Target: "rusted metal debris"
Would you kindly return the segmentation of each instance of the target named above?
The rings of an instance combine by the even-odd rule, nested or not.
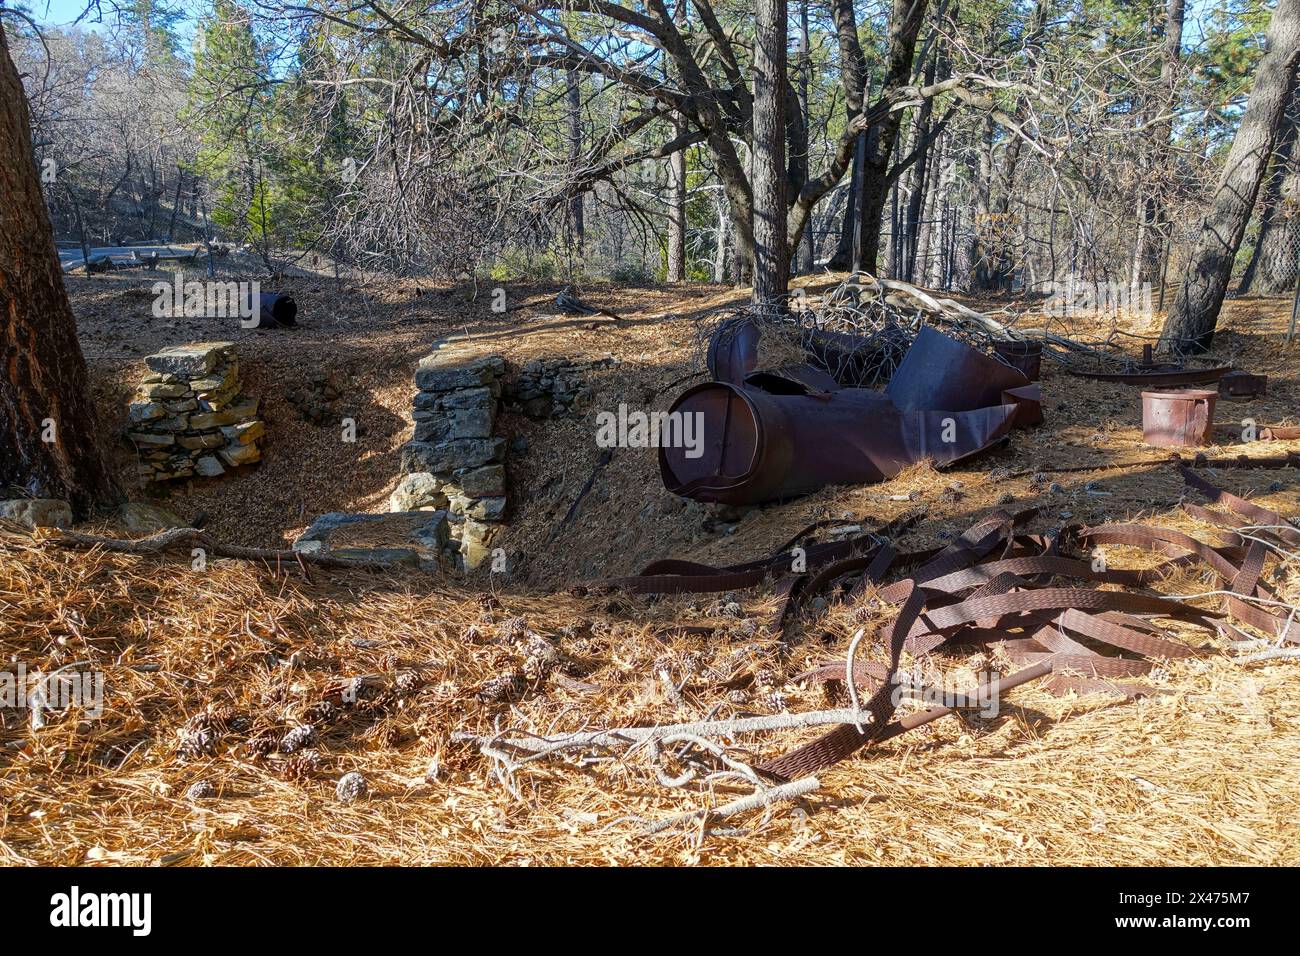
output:
[[[885,391],[844,387],[828,372],[804,365],[757,371],[759,329],[754,322],[730,323],[716,331],[706,356],[713,381],[690,388],[675,401],[669,414],[702,416],[703,450],[661,446],[658,460],[665,485],[671,492],[698,500],[738,505],[786,499],[811,492],[827,484],[879,482],[926,458],[943,467],[982,451],[1005,437],[1014,428],[1042,422],[1039,389],[1021,372],[928,326],[920,329]]]
[[[994,349],[997,355],[1010,365],[1024,373],[1031,382],[1036,382],[1040,378],[1043,343],[1039,341],[1027,341],[1011,340],[995,342]]]
[[[1176,456],[1172,462],[1188,485],[1215,506],[1184,505],[1188,512],[1220,528],[1227,542],[1214,546],[1172,529],[1132,524],[1061,528],[1054,534],[1028,534],[1022,529],[1038,512],[994,511],[946,547],[899,553],[887,539],[909,524],[905,522],[844,541],[804,547],[807,572],[779,579],[779,629],[790,609],[819,595],[855,604],[868,600],[902,605],[880,636],[888,652],[888,662],[852,662],[840,659],[808,671],[795,680],[860,685],[871,694],[857,709],[863,720],[844,724],[756,769],[779,781],[800,778],[952,710],[944,707],[894,721],[900,660],[905,651],[915,657],[944,650],[995,649],[1025,669],[1001,681],[1003,689],[1044,676],[1052,693],[1114,693],[1130,699],[1160,692],[1133,679],[1148,675],[1166,660],[1224,653],[1210,644],[1187,644],[1155,622],[1174,619],[1234,642],[1253,640],[1240,624],[1285,642],[1300,645],[1300,624],[1251,602],[1276,603],[1276,594],[1263,578],[1271,550],[1300,546],[1300,527],[1283,516],[1216,487]],[[675,593],[750,588],[790,569],[790,548],[818,526],[810,526],[769,558],[721,569],[680,561],[657,562],[640,575],[605,582],[605,586],[637,593]],[[1160,595],[1132,591],[1158,583],[1171,571],[1204,564],[1226,593],[1221,611],[1206,610]],[[1097,567],[1091,550],[1101,544],[1125,545],[1163,553],[1168,559],[1150,571]],[[1274,459],[1238,459],[1233,464],[1278,467]],[[889,573],[903,569],[903,576],[887,584]],[[1059,586],[1071,578],[1091,586]],[[1102,590],[1096,585],[1119,585],[1126,590]],[[1249,524],[1250,538],[1237,532]]]
[[[1232,366],[1188,367],[1182,363],[1170,362],[1160,363],[1155,361],[1152,346],[1145,343],[1141,361],[1126,360],[1122,372],[1092,372],[1075,369],[1069,369],[1073,374],[1093,380],[1141,386],[1153,386],[1165,388],[1216,382],[1232,371]]]
[[[1254,374],[1239,370],[1227,372],[1219,381],[1219,392],[1222,397],[1239,398],[1252,398],[1265,393],[1267,386],[1267,376],[1262,374]]]
[[[1147,444],[1159,447],[1196,447],[1210,445],[1212,435],[1214,411],[1218,393],[1210,390],[1188,390],[1172,391],[1142,391],[1143,425],[1143,439]]]

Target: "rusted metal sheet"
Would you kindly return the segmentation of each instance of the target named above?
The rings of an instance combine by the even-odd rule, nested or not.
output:
[[[1225,374],[1219,381],[1219,392],[1222,397],[1243,398],[1251,398],[1265,393],[1267,385],[1267,375],[1254,374],[1239,370],[1235,370]]]
[[[1229,365],[1202,369],[1173,368],[1165,370],[1141,371],[1122,373],[1106,373],[1074,372],[1079,376],[1093,380],[1141,386],[1170,387],[1216,382],[1232,369]]]
[[[679,397],[669,413],[698,417],[704,441],[702,448],[661,447],[659,454],[660,472],[669,491],[698,500],[732,504],[749,504],[795,497],[830,484],[868,483],[887,479],[913,463],[928,458],[943,467],[990,447],[1014,427],[1042,421],[1038,390],[1022,373],[928,327],[921,330],[886,391],[839,387],[829,375],[808,366],[747,373],[739,382],[732,378],[753,363],[757,336],[748,322],[716,337],[709,350],[710,371],[720,380],[692,387]]]

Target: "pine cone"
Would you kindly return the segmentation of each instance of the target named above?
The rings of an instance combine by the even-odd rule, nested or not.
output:
[[[291,753],[301,750],[314,744],[317,738],[316,728],[310,724],[302,724],[292,729],[281,738],[279,749],[285,753]]]
[[[191,801],[197,801],[216,798],[218,791],[216,787],[209,779],[201,779],[192,784],[186,791],[186,798]]]
[[[486,680],[477,692],[476,697],[484,703],[499,703],[516,699],[522,695],[527,687],[527,681],[515,671]]]
[[[359,772],[353,771],[345,774],[338,780],[335,793],[337,800],[342,803],[351,803],[363,798],[369,794],[369,786],[364,777]]]

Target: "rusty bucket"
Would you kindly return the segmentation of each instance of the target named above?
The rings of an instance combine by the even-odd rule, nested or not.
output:
[[[994,344],[994,351],[1009,365],[1024,373],[1031,382],[1040,380],[1042,343],[1029,341],[999,341]]]
[[[1217,391],[1188,389],[1175,391],[1142,391],[1144,440],[1147,444],[1160,447],[1187,447],[1210,445],[1215,405],[1218,395]]]

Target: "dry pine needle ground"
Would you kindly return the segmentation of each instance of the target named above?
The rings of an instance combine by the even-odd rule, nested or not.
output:
[[[945,718],[821,773],[822,789],[796,803],[731,819],[735,835],[641,835],[641,822],[736,799],[739,787],[665,789],[642,754],[590,762],[534,762],[505,789],[485,759],[450,735],[519,725],[539,732],[824,708],[822,691],[789,682],[806,667],[843,654],[857,622],[842,610],[799,618],[780,647],[757,624],[772,605],[771,590],[671,599],[567,595],[571,580],[622,573],[664,556],[730,563],[762,555],[810,519],[847,516],[869,530],[914,507],[926,514],[904,546],[940,542],[1006,499],[1045,508],[1037,530],[1064,522],[1139,519],[1210,535],[1177,509],[1183,483],[1165,466],[1057,476],[1049,483],[1018,472],[1036,467],[1161,457],[1140,442],[1135,390],[1066,378],[1047,370],[1047,424],[992,455],[941,474],[920,466],[883,485],[829,489],[800,501],[731,518],[670,498],[658,484],[651,456],[621,452],[605,471],[560,547],[544,543],[597,457],[581,422],[555,422],[515,471],[526,506],[511,528],[512,542],[530,558],[510,584],[286,568],[284,573],[221,559],[197,573],[188,562],[62,550],[11,528],[0,530],[0,655],[42,672],[83,661],[104,674],[107,703],[100,719],[69,711],[34,731],[22,711],[0,710],[0,862],[7,864],[487,864],[635,863],[1130,864],[1289,863],[1299,862],[1300,686],[1293,660],[1243,666],[1221,656],[1175,662],[1151,677],[1167,694],[1125,705],[1100,696],[1058,699],[1032,685],[1011,692],[998,719]],[[616,352],[625,369],[598,382],[598,408],[631,393],[636,400],[691,370],[690,310],[719,304],[699,289],[677,304],[657,293],[645,309],[670,316],[611,332],[565,331],[522,338],[536,354]],[[180,492],[177,502],[212,508],[215,530],[246,528],[244,543],[279,545],[300,522],[288,499],[261,503],[258,482],[310,499],[317,491],[294,484],[294,443],[313,440],[305,425],[292,425],[257,474]],[[395,320],[377,304],[374,322],[402,345],[345,316],[332,334],[390,357],[354,365],[370,400],[399,420],[424,336],[407,336],[405,299]],[[1296,414],[1294,358],[1259,336],[1230,331],[1280,325],[1285,308],[1253,299],[1235,304],[1223,339],[1245,366],[1271,374],[1269,399],[1250,410],[1269,424]],[[382,509],[402,429],[379,428],[355,493],[335,489],[329,506]],[[141,355],[166,342],[138,339],[121,355],[104,331],[89,349],[101,393],[128,389]],[[1216,479],[1289,515],[1298,512],[1294,472],[1222,472]],[[299,340],[265,339],[261,357],[241,352],[252,382],[275,380]],[[780,732],[743,740],[757,756],[774,756],[810,734]],[[350,804],[335,799],[337,779],[355,769],[368,780],[370,795]],[[924,662],[959,679],[996,662],[975,656]],[[1205,590],[1205,579],[1188,574],[1163,583],[1168,593]],[[1275,582],[1285,600],[1300,599],[1296,576],[1289,568]],[[1150,567],[1153,556],[1115,548],[1116,563]],[[592,296],[627,315],[635,295]],[[1294,444],[1251,445],[1250,454],[1273,454]],[[241,519],[240,505],[264,510],[267,521]]]

